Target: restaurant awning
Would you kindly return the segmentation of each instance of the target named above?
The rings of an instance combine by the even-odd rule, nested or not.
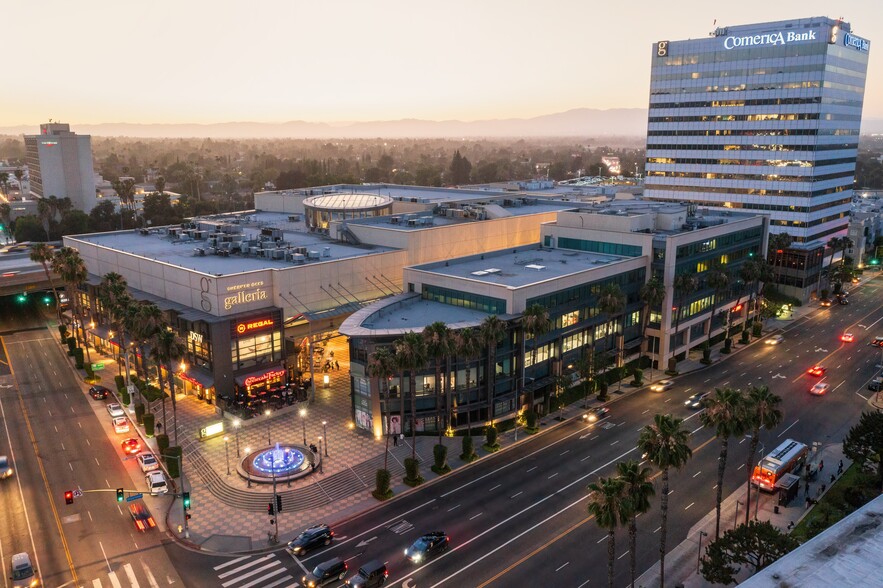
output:
[[[185,372],[177,372],[176,375],[185,380],[193,384],[198,385],[204,388],[212,388],[214,385],[214,381],[213,374],[202,368],[190,366]]]
[[[285,368],[281,365],[275,365],[268,368],[264,368],[258,371],[248,373],[236,376],[235,379],[236,384],[240,386],[249,386],[259,384],[265,381],[285,376],[286,372]]]

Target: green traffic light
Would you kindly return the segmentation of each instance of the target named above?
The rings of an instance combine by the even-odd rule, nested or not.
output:
[[[117,488],[116,490],[116,494],[117,502],[121,503],[122,502],[123,502],[125,498],[124,493],[124,488]]]
[[[183,506],[185,510],[189,510],[191,507],[191,502],[190,493],[188,492],[183,492],[182,494]]]

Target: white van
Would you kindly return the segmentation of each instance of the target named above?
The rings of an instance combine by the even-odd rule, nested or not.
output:
[[[39,581],[36,575],[30,559],[28,553],[20,553],[12,556],[11,561],[11,578],[13,588],[35,588],[39,586]]]

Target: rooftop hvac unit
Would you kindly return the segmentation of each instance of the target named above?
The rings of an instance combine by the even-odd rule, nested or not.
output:
[[[185,235],[180,235],[179,239],[182,241],[190,241],[192,240],[190,236],[191,235],[183,234]]]
[[[399,224],[400,222],[400,217],[398,216],[391,216],[390,219],[391,224]]]
[[[262,255],[263,257],[268,259],[272,259],[276,250],[277,249],[267,248],[262,250]]]
[[[305,261],[305,257],[303,254],[296,253],[292,254],[291,254],[290,258],[293,263],[298,264],[303,264]]]
[[[216,247],[208,247],[207,249],[207,253],[210,255],[216,255],[220,252],[219,251]]]
[[[143,228],[139,230],[140,235],[145,236],[149,235],[149,230],[144,228]]]
[[[217,237],[212,236],[207,239],[207,243],[210,247],[214,247],[218,245],[218,241]]]
[[[331,247],[327,246],[323,247],[323,252],[322,256],[328,258],[332,257],[331,256]]]
[[[205,249],[201,248],[196,248],[193,250],[195,256],[205,256],[206,254]]]
[[[293,248],[294,252],[298,254],[306,255],[308,251],[307,247],[299,246]]]
[[[177,237],[180,235],[181,229],[176,227],[174,227],[168,229],[168,234],[173,237]]]
[[[193,232],[193,238],[197,240],[205,240],[207,237],[207,231],[198,230]]]
[[[272,252],[273,253],[272,258],[275,260],[283,260],[285,257],[285,250],[281,249],[277,249]]]
[[[418,220],[412,218],[407,221],[408,226],[417,226],[418,224]]]
[[[307,254],[307,258],[310,259],[318,259],[320,258],[320,254],[319,252],[314,250],[310,250]]]
[[[249,246],[248,251],[249,255],[256,256],[258,255],[259,248],[256,246]]]

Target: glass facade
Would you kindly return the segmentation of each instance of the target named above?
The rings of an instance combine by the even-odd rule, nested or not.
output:
[[[642,250],[641,246],[616,243],[602,242],[590,240],[562,237],[558,237],[558,246],[559,248],[624,256],[631,257],[637,257],[642,255]]]
[[[506,314],[506,302],[501,299],[434,286],[424,285],[422,289],[422,298],[425,300],[431,300],[446,304],[468,308],[485,312],[492,314]]]
[[[682,41],[662,41],[653,46],[648,127],[645,196],[654,200],[693,201],[707,207],[762,212],[771,215],[771,232],[788,232],[796,242],[812,241],[846,230],[851,198],[870,42],[850,34],[850,25],[824,17],[716,29],[713,37]]]

